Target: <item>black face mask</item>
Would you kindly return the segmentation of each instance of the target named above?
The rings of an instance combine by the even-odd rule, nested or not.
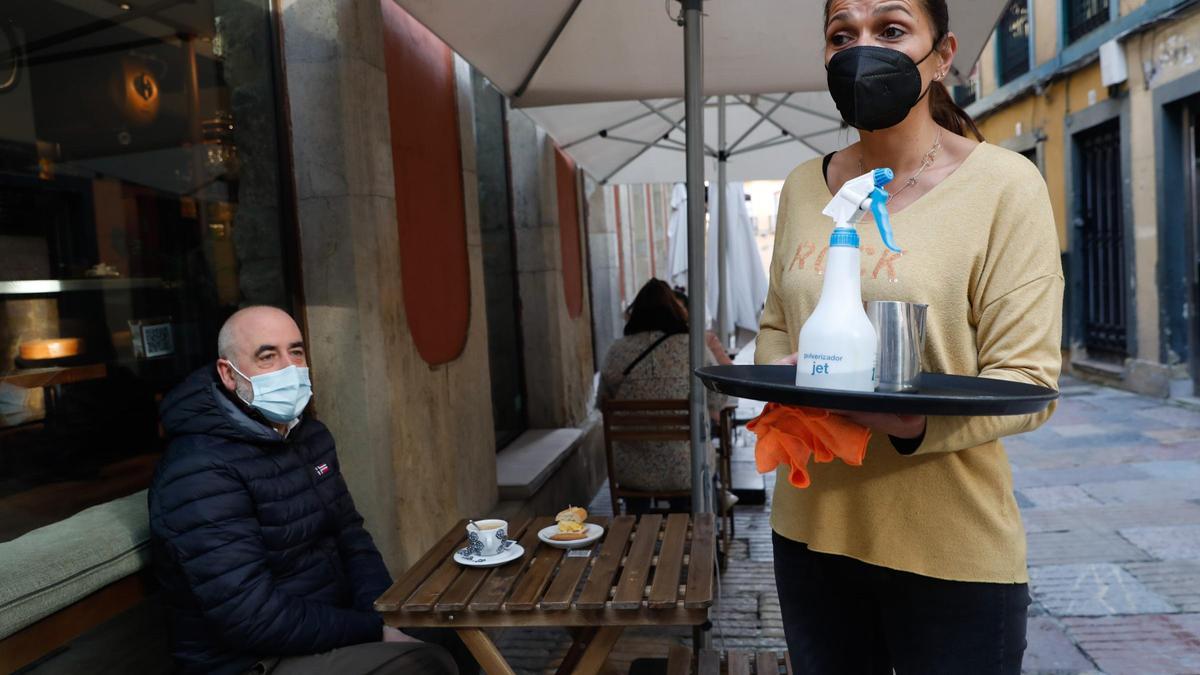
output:
[[[877,46],[861,46],[840,51],[833,56],[827,67],[827,83],[837,108],[846,122],[857,129],[871,131],[888,128],[899,124],[928,91],[921,92],[922,78],[917,66],[933,53],[933,49],[917,63],[901,51]]]

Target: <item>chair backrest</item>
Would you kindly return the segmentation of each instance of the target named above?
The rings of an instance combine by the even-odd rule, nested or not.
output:
[[[644,496],[651,494],[625,488],[616,474],[613,442],[662,441],[688,441],[690,436],[688,399],[670,400],[610,400],[602,403],[601,410],[603,415],[604,441],[613,514],[620,513],[619,496]],[[686,496],[690,491],[656,491],[660,496]]]
[[[601,406],[603,417],[606,446],[610,446],[612,441],[686,441],[690,439],[689,399],[673,399],[669,400],[611,400],[603,402]]]

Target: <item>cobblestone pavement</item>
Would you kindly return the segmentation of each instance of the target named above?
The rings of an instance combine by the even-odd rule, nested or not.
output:
[[[1200,411],[1149,398],[1063,378],[1063,399],[1051,422],[1034,432],[1006,440],[1027,532],[1032,595],[1025,672],[1046,675],[1094,673],[1140,675],[1200,673]],[[713,642],[717,647],[784,649],[780,612],[774,588],[767,507],[737,507],[736,542],[729,566],[721,578],[721,601],[714,614]],[[567,648],[566,634],[558,631],[511,630],[497,635],[497,643],[519,673],[552,672]],[[670,643],[690,644],[690,629],[628,629],[617,644],[606,672],[625,673],[634,659],[665,656]],[[603,490],[591,506],[596,514],[609,512],[607,493]],[[752,447],[738,448],[739,461],[752,461]]]

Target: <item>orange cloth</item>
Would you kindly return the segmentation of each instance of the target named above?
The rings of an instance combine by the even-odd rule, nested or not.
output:
[[[811,483],[807,468],[810,458],[823,463],[831,462],[836,456],[848,465],[860,466],[864,459],[871,431],[827,410],[781,405],[769,402],[760,415],[745,426],[758,437],[755,449],[756,466],[759,473],[766,473],[785,463],[790,465],[789,482],[797,488],[806,488]]]

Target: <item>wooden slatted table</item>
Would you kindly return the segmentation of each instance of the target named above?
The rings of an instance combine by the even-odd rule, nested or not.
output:
[[[606,528],[604,536],[590,548],[566,551],[541,544],[536,532],[555,522],[551,517],[536,518],[510,527],[510,533],[526,551],[518,561],[491,569],[465,568],[452,560],[453,553],[465,545],[465,520],[456,525],[374,603],[387,624],[398,628],[435,627],[455,629],[489,675],[514,673],[487,634],[484,628],[565,627],[575,638],[558,672],[598,673],[625,626],[648,625],[703,625],[714,596],[715,524],[714,514],[653,515],[589,519]]]

